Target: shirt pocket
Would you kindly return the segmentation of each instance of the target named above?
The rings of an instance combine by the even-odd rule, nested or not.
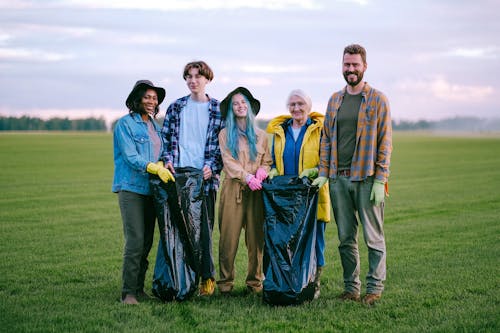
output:
[[[148,136],[139,134],[137,134],[133,136],[133,137],[137,151],[144,158],[149,158],[148,154],[149,152],[149,146],[150,140]]]
[[[365,114],[366,118],[365,118],[367,130],[370,134],[372,130],[377,128],[377,111],[375,106],[371,106],[369,105],[366,109]]]

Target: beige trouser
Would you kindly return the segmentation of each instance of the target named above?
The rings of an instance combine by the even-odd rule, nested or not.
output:
[[[261,288],[263,279],[262,264],[264,240],[264,230],[263,232],[264,220],[262,196],[261,191],[256,191],[252,192],[246,185],[242,185],[238,181],[230,179],[225,179],[222,184],[220,201],[219,216],[219,228],[220,232],[219,249],[219,257],[220,279],[217,283],[221,292],[226,292],[231,291],[234,285],[235,270],[234,266],[241,230],[245,228],[245,241],[248,253],[248,264],[246,281],[246,285],[255,288]]]

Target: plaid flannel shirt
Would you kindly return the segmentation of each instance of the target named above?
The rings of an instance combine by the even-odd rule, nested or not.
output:
[[[207,95],[209,99],[209,120],[207,132],[207,138],[204,151],[204,166],[209,166],[212,171],[212,178],[205,182],[205,194],[211,189],[217,191],[219,184],[219,176],[222,169],[222,160],[220,151],[218,134],[224,126],[224,122],[221,116],[219,104],[218,100],[211,98]],[[174,167],[178,167],[180,151],[179,150],[179,141],[180,121],[181,113],[188,101],[189,95],[187,95],[170,104],[166,112],[165,118],[161,132],[163,141],[163,149],[161,157],[165,164],[171,162]]]
[[[362,100],[358,116],[356,139],[356,146],[353,155],[350,172],[350,180],[355,181],[361,181],[374,174],[376,179],[386,183],[389,176],[389,168],[392,149],[392,125],[388,100],[384,94],[365,83],[362,93]],[[337,178],[337,115],[346,92],[346,87],[340,91],[333,94],[328,103],[320,149],[320,155],[319,176]]]

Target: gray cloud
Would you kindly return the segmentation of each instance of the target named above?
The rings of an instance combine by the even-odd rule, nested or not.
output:
[[[261,117],[269,117],[285,112],[284,101],[290,90],[301,87],[311,95],[314,109],[323,113],[330,94],[344,85],[341,73],[341,58],[343,46],[355,42],[365,45],[368,52],[368,70],[365,77],[368,82],[388,95],[395,119],[437,119],[451,115],[494,116],[500,107],[500,102],[493,98],[500,91],[500,82],[494,73],[500,72],[499,58],[500,46],[496,33],[500,28],[500,24],[494,16],[497,8],[493,1],[462,2],[448,1],[274,1],[240,2],[232,1],[229,8],[224,1],[150,1],[150,7],[131,1],[0,1],[2,27],[0,31],[0,113],[36,110],[80,110],[123,110],[123,102],[136,79],[147,78],[167,88],[167,102],[188,93],[181,74],[184,64],[191,60],[202,59],[208,62],[215,71],[215,79],[208,87],[208,92],[221,100],[235,85],[248,85],[263,103]]]

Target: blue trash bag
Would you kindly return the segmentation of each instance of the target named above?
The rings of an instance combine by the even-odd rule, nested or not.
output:
[[[265,278],[263,285],[263,302],[272,305],[297,305],[314,298],[314,279],[316,272],[316,254],[315,250],[318,196],[318,187],[312,186],[310,181],[307,177],[301,178],[294,176],[277,176],[263,183],[263,198],[265,213],[264,235],[265,239],[265,245],[263,263]]]
[[[150,180],[160,232],[160,237],[154,271],[152,292],[155,296],[164,301],[185,301],[197,291],[201,270],[201,237],[203,225],[207,225],[207,210],[203,190],[203,174],[201,170],[193,168],[176,168],[175,177],[175,182],[164,183],[156,176],[151,176]]]

